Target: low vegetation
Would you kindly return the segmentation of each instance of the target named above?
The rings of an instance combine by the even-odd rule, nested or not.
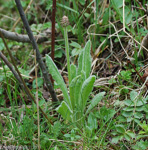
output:
[[[65,149],[95,149],[102,150],[106,149],[119,150],[148,150],[148,95],[147,91],[148,85],[147,79],[148,73],[147,61],[148,41],[148,17],[147,19],[148,3],[146,0],[85,0],[74,1],[74,0],[65,1],[60,0],[56,1],[56,13],[54,13],[53,5],[55,1],[38,0],[36,1],[22,0],[21,3],[29,25],[25,25],[20,12],[19,0],[12,1],[9,0],[0,2],[0,12],[1,17],[0,28],[0,109],[0,149],[48,149],[52,150]],[[28,32],[30,28],[34,37]],[[55,25],[53,20],[55,16]],[[52,33],[55,28],[55,34]]]

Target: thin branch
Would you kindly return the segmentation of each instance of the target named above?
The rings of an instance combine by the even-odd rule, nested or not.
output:
[[[55,21],[56,7],[56,0],[53,0],[52,11],[52,27],[51,40],[51,57],[54,62],[54,58],[55,44]],[[53,87],[54,85],[54,81],[52,77],[51,76],[51,80]]]
[[[30,1],[26,9],[25,10],[25,15],[30,8],[31,8],[31,4],[33,3],[33,0],[30,0]],[[20,21],[22,19],[19,17],[15,23],[12,28],[12,30],[13,32],[15,28]]]
[[[3,34],[4,38],[15,41],[20,42],[26,43],[30,43],[31,42],[28,36],[29,35],[17,34],[18,33],[8,31],[1,28],[0,27],[0,32]],[[37,42],[40,43],[44,42],[49,40],[49,37],[40,35],[36,35],[35,38],[36,39],[38,39]]]
[[[40,53],[36,42],[32,32],[30,28],[29,24],[24,13],[22,6],[20,2],[20,0],[15,0],[16,4],[22,20],[25,28],[32,44],[33,48],[36,52],[36,54],[37,62],[38,62],[40,67],[43,74],[44,80],[49,91],[51,95],[53,102],[57,102],[58,100],[58,99],[52,85],[49,74],[48,75],[47,69],[42,59],[42,57]]]
[[[54,55],[55,41],[55,21],[56,7],[56,0],[53,0],[52,13],[52,28],[51,41],[51,57],[54,62]]]
[[[28,90],[24,85],[20,77],[13,67],[12,65],[3,54],[0,50],[0,57],[5,63],[9,68],[15,77],[18,81],[22,88],[22,90],[23,88],[25,92],[30,100],[32,101],[33,100],[36,104],[36,102],[33,96],[31,96],[33,95],[29,93]],[[40,110],[46,119],[53,125],[53,123],[48,117],[44,111],[43,111],[41,107],[39,107]]]

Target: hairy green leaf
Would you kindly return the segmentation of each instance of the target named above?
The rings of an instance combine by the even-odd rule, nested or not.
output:
[[[81,76],[80,75],[76,77],[71,81],[70,88],[70,98],[72,106],[73,110],[74,109],[76,102],[75,96],[76,98],[77,96],[76,97],[77,92],[76,94],[75,89],[77,81]]]
[[[76,66],[73,64],[70,65],[70,71],[71,69],[70,73],[71,71],[71,80],[75,78],[76,76]]]
[[[65,101],[62,101],[62,102],[59,107],[56,108],[56,111],[62,115],[62,117],[66,120],[71,121],[71,116],[73,112],[72,111],[68,105]]]
[[[84,51],[83,54],[84,52],[83,57],[83,69],[86,74],[86,77],[87,79],[90,75],[91,67],[91,60],[92,62],[91,57],[90,51],[91,49],[91,44],[90,39],[86,44],[85,49],[84,47]]]
[[[90,110],[96,106],[101,100],[105,94],[105,92],[100,92],[102,93],[97,94],[93,99],[91,102],[91,104],[89,105],[85,115],[87,115],[90,111]]]
[[[49,71],[53,78],[57,83],[62,91],[65,99],[69,106],[71,107],[71,104],[67,89],[67,88],[61,75],[58,70],[58,69],[53,61],[50,56],[46,55],[46,63],[49,69]]]
[[[95,76],[91,76],[85,80],[82,86],[81,93],[81,97],[80,106],[82,109],[83,112],[86,105],[86,103],[90,94],[92,91],[93,87],[96,77]]]
[[[83,49],[79,56],[78,60],[78,64],[77,75],[80,75],[82,70],[83,62],[83,53],[84,49]]]

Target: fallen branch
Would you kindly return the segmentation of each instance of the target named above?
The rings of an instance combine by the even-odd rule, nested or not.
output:
[[[0,32],[3,34],[4,38],[15,41],[20,42],[26,43],[30,43],[31,42],[28,36],[28,35],[19,34],[17,33],[8,31],[1,28],[0,27]],[[49,40],[49,37],[45,36],[38,35],[34,36],[37,42],[37,43],[41,43]]]

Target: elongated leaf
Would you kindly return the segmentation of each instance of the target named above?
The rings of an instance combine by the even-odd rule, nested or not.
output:
[[[90,51],[91,49],[91,44],[90,39],[86,44],[85,49],[84,47],[84,51],[83,54],[84,52],[83,57],[83,70],[86,74],[86,78],[88,78],[90,76],[91,66],[91,60],[92,62],[91,57]]]
[[[68,104],[70,107],[71,109],[71,104],[67,89],[67,88],[61,75],[58,70],[58,69],[53,61],[50,56],[46,55],[46,63],[49,69],[49,71],[53,78],[57,83],[62,91],[65,99]]]
[[[83,62],[83,55],[84,49],[83,49],[79,56],[78,61],[78,66],[77,75],[80,75],[82,70]]]
[[[105,94],[105,92],[102,92],[98,94],[92,99],[91,103],[88,108],[85,115],[87,115],[90,111],[90,110],[96,106],[101,100]]]
[[[82,74],[78,76],[73,79],[70,85],[70,94],[71,104],[73,105],[73,109],[75,106],[75,109],[79,109],[76,111],[79,111],[80,107],[81,97],[81,93],[82,85],[85,80],[85,74],[83,70],[81,73]]]
[[[82,70],[86,73],[86,78],[88,78],[90,74],[91,68],[91,61],[92,61],[90,52],[91,48],[91,44],[90,39],[86,44],[84,48],[80,54],[79,57],[78,62],[78,66],[77,75],[80,75]]]
[[[91,76],[85,80],[82,86],[81,93],[82,97],[81,104],[82,111],[84,111],[86,103],[91,92],[93,88],[94,83],[96,78],[95,76]]]
[[[76,76],[76,67],[73,63],[70,67],[71,72],[70,70],[71,74],[71,80],[75,78]]]
[[[75,88],[77,81],[81,76],[80,75],[76,77],[71,81],[70,88],[70,98],[73,110],[74,110],[76,102],[75,98],[77,93],[75,93]]]
[[[72,111],[68,105],[65,101],[62,101],[62,102],[59,107],[56,108],[56,111],[61,114],[64,119],[70,121],[71,121],[71,117],[73,112]]]
[[[81,92],[82,86],[85,80],[85,78],[86,76],[84,71],[81,71],[81,74],[79,75],[81,75],[79,79],[77,81],[75,87],[75,93],[74,91],[75,95],[75,102],[78,110],[79,109],[82,107],[80,106],[81,102]]]

